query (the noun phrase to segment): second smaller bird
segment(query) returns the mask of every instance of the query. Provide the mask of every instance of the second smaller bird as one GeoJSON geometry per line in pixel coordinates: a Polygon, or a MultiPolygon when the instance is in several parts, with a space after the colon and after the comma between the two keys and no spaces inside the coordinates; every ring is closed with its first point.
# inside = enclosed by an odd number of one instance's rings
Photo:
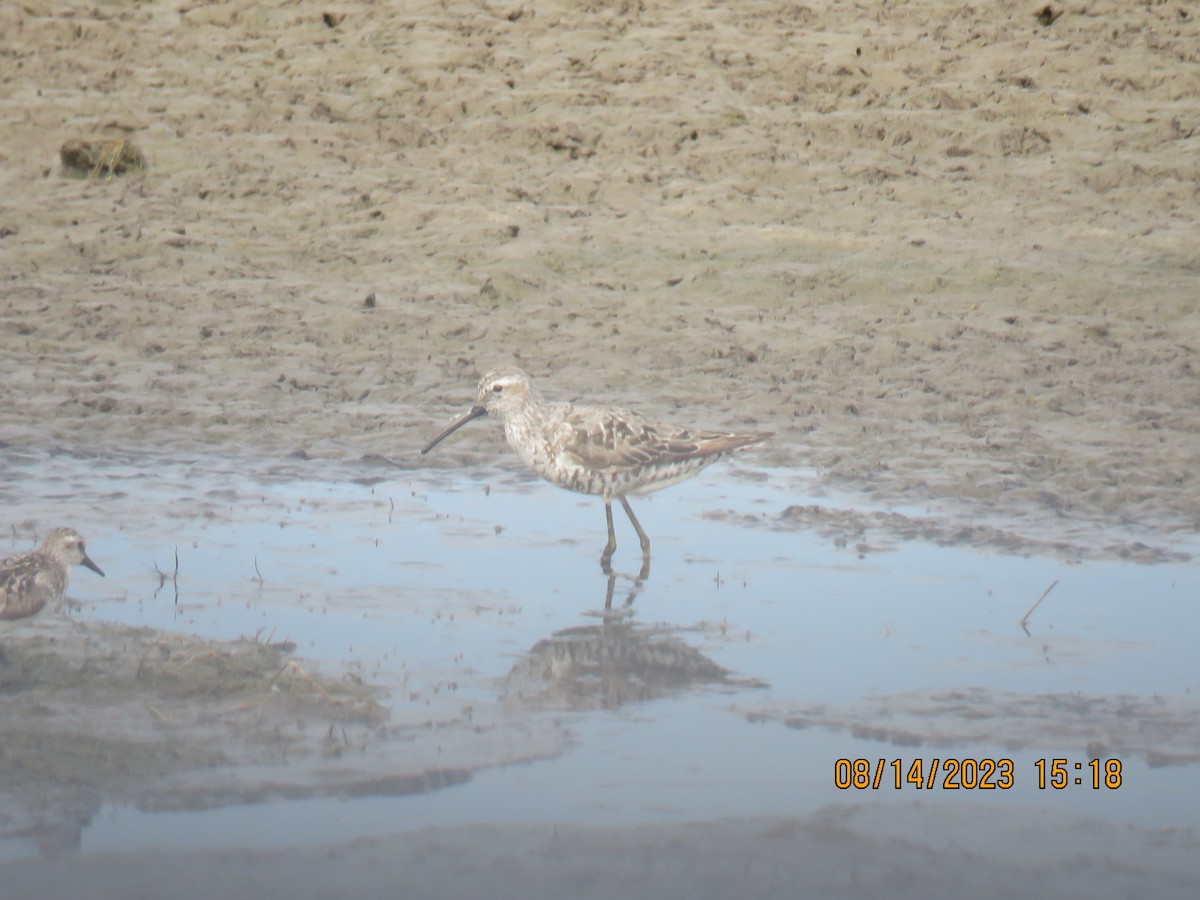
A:
{"type": "MultiPolygon", "coordinates": [[[[84,565],[103,577],[105,572],[87,555],[83,538],[73,528],[59,527],[49,531],[38,548],[0,561],[0,624],[33,617],[48,606],[55,607],[61,602],[68,584],[70,567],[84,565]]],[[[7,662],[2,648],[0,648],[0,665],[7,662]]]]}

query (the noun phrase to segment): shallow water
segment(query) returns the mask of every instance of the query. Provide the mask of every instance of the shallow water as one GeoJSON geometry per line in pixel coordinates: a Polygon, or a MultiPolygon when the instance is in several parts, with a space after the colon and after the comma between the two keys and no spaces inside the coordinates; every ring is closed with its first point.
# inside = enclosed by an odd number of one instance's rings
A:
{"type": "MultiPolygon", "coordinates": [[[[840,802],[988,802],[1077,811],[1109,823],[1200,829],[1200,766],[1150,766],[1145,746],[1100,748],[1124,764],[1120,789],[1038,790],[1034,760],[1057,757],[1087,763],[1086,712],[1063,725],[1046,697],[1127,698],[1130,709],[1176,707],[1184,739],[1200,682],[1194,654],[1200,569],[1194,561],[1150,566],[1116,561],[1075,562],[920,542],[871,541],[867,551],[778,523],[779,512],[792,504],[854,505],[846,498],[804,496],[808,473],[724,466],[633,505],[654,545],[650,577],[638,586],[639,546],[619,511],[615,608],[635,593],[626,621],[672,639],[729,672],[728,678],[691,678],[567,694],[528,668],[531,649],[566,628],[602,635],[607,582],[596,561],[605,535],[600,501],[566,493],[514,471],[406,470],[297,460],[253,466],[177,460],[59,457],[10,458],[0,484],[13,527],[0,546],[5,555],[30,545],[21,523],[75,525],[108,578],[75,572],[70,591],[81,627],[104,620],[226,639],[257,634],[296,642],[298,656],[328,672],[350,671],[387,689],[396,716],[495,706],[510,716],[560,720],[570,736],[565,752],[548,759],[478,771],[464,784],[414,796],[307,799],[188,812],[149,812],[107,802],[78,838],[82,851],[173,846],[283,847],[385,834],[437,824],[519,821],[624,824],[767,814],[800,815],[840,802]],[[838,758],[912,762],[946,757],[1012,758],[1016,784],[1012,790],[837,789],[833,778],[838,758]],[[973,697],[956,715],[943,699],[949,691],[973,697]],[[1055,580],[1056,585],[1022,630],[1020,618],[1055,580]],[[920,745],[893,743],[900,732],[920,745]]],[[[31,839],[0,843],[0,859],[38,853],[31,839]]],[[[1165,755],[1177,754],[1167,718],[1165,755]]]]}

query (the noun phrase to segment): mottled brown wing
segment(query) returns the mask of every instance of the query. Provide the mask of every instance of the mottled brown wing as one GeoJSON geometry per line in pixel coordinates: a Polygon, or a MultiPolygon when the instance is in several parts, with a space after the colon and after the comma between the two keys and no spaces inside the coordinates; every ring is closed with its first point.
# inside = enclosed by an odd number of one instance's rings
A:
{"type": "Polygon", "coordinates": [[[561,450],[589,469],[603,471],[636,469],[653,463],[677,463],[728,452],[767,439],[768,434],[739,434],[695,430],[647,419],[627,411],[589,408],[575,408],[566,418],[561,450]]]}
{"type": "Polygon", "coordinates": [[[0,572],[0,621],[25,618],[37,614],[47,603],[51,594],[38,583],[39,566],[28,556],[24,555],[10,559],[0,572]]]}

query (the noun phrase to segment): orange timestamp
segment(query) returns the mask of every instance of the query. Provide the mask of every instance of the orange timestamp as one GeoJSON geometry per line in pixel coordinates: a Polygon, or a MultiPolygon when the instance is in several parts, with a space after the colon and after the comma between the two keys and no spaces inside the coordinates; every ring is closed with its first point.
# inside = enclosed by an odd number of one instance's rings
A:
{"type": "MultiPolygon", "coordinates": [[[[1017,785],[1016,767],[1012,759],[1004,758],[933,758],[897,759],[837,759],[834,766],[834,787],[843,790],[915,789],[970,790],[1010,790],[1017,785]]],[[[1088,786],[1095,790],[1120,788],[1122,784],[1122,762],[1117,759],[1093,759],[1077,763],[1063,757],[1034,760],[1038,789],[1061,790],[1070,786],[1088,786]]]]}

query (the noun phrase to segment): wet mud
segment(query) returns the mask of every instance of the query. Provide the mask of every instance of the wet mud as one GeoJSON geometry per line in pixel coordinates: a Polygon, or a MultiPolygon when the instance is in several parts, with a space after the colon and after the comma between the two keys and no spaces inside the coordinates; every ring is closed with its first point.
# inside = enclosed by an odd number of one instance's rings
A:
{"type": "MultiPolygon", "coordinates": [[[[1200,18],[1178,5],[1104,1],[1044,10],[1005,3],[451,4],[56,4],[31,0],[0,6],[0,491],[13,551],[58,523],[131,541],[140,555],[120,599],[149,596],[180,542],[188,566],[210,548],[205,531],[257,518],[283,528],[330,512],[308,498],[252,502],[244,480],[387,485],[410,473],[463,479],[466,464],[512,479],[500,430],[483,428],[423,461],[416,451],[471,402],[479,373],[514,361],[538,377],[548,397],[618,404],[684,424],[776,432],[745,464],[809,473],[772,480],[769,502],[703,514],[745,532],[819,537],[838,565],[913,542],[1075,562],[1115,560],[1178,567],[1186,588],[1200,520],[1200,113],[1200,18]]],[[[563,723],[538,711],[611,709],[689,690],[736,691],[758,686],[755,671],[728,671],[694,646],[687,628],[645,631],[616,621],[513,639],[502,678],[441,661],[405,683],[247,630],[241,640],[54,618],[0,635],[13,664],[0,672],[0,831],[68,848],[102,801],[173,810],[282,797],[402,793],[465,781],[482,768],[558,755],[569,740],[563,723]],[[508,704],[447,700],[453,682],[508,704]]],[[[1011,872],[1012,855],[986,849],[969,865],[952,848],[965,828],[924,845],[884,815],[845,810],[782,823],[700,824],[656,832],[572,831],[558,876],[577,889],[607,850],[630,863],[615,874],[635,884],[643,848],[708,848],[740,872],[757,856],[814,863],[794,879],[864,897],[913,883],[917,897],[1000,883],[1068,896],[1130,892],[1195,896],[1194,844],[1169,834],[1157,877],[1137,860],[1155,844],[1143,835],[1105,845],[1110,855],[1075,857],[1065,829],[1044,828],[1080,866],[1011,872]],[[925,866],[903,861],[896,841],[913,841],[925,866]]],[[[1000,688],[977,695],[914,693],[825,707],[741,699],[737,715],[894,741],[973,741],[1060,720],[1059,738],[1189,765],[1194,708],[1121,695],[1045,691],[1030,709],[1000,688]]],[[[460,839],[490,876],[505,858],[495,831],[338,849],[346,865],[324,865],[302,849],[232,861],[251,883],[287,864],[289,897],[312,896],[367,856],[461,861],[460,839]]],[[[386,593],[389,615],[483,617],[499,629],[524,595],[495,599],[440,560],[405,558],[405,575],[442,574],[444,585],[386,593]]],[[[142,876],[183,896],[203,896],[211,857],[183,854],[107,862],[107,885],[142,876]]],[[[321,607],[300,576],[281,585],[266,556],[227,553],[219,602],[248,605],[251,580],[296,606],[321,607]]],[[[415,495],[359,498],[370,516],[441,528],[477,553],[490,530],[423,508],[415,495]]],[[[99,869],[28,862],[5,866],[5,884],[79,894],[99,869]]],[[[505,833],[517,853],[558,865],[560,838],[534,829],[505,833]]],[[[352,598],[380,599],[327,560],[321,573],[352,598]]],[[[679,883],[681,896],[730,893],[703,879],[679,883]]],[[[368,886],[395,885],[395,870],[363,866],[368,886]]],[[[314,554],[289,546],[281,568],[317,565],[314,554]]],[[[515,865],[511,895],[537,896],[515,865]]],[[[969,820],[993,838],[991,807],[969,820]]],[[[433,864],[427,893],[448,882],[433,864]]],[[[335,514],[322,535],[347,528],[335,514]]]]}

